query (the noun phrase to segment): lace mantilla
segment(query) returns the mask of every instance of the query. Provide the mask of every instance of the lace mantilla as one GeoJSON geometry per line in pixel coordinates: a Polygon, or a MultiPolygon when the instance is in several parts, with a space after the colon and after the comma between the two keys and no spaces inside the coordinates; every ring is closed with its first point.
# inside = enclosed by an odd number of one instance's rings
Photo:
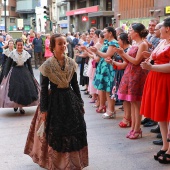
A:
{"type": "Polygon", "coordinates": [[[71,80],[76,69],[76,64],[73,59],[72,59],[68,57],[65,58],[65,66],[64,70],[61,70],[61,68],[55,57],[51,57],[42,64],[39,69],[43,76],[48,77],[51,82],[57,85],[58,88],[68,88],[71,80]]]}
{"type": "Polygon", "coordinates": [[[5,52],[3,52],[8,58],[9,54],[14,50],[10,51],[9,49],[9,48],[3,51],[5,52]]]}
{"type": "Polygon", "coordinates": [[[29,59],[31,56],[27,51],[23,50],[22,53],[18,53],[16,49],[12,51],[9,55],[9,57],[13,59],[13,62],[14,60],[17,64],[17,66],[21,66],[25,64],[23,63],[28,60],[26,59],[29,59]]]}

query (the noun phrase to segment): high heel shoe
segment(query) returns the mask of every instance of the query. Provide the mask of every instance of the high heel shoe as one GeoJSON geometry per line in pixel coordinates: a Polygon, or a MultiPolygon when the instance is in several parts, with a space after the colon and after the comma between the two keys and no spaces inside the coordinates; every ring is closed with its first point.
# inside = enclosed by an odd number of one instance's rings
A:
{"type": "Polygon", "coordinates": [[[19,108],[14,108],[15,113],[18,109],[19,108]]]}
{"type": "Polygon", "coordinates": [[[166,153],[167,149],[166,151],[162,150],[160,150],[155,156],[154,154],[154,159],[157,160],[158,160],[159,157],[166,153]]]}
{"type": "Polygon", "coordinates": [[[138,131],[132,131],[134,132],[130,134],[132,135],[129,136],[129,139],[135,139],[142,138],[142,133],[141,129],[138,131]]]}
{"type": "Polygon", "coordinates": [[[129,137],[133,132],[135,130],[130,130],[132,131],[128,132],[128,135],[127,133],[126,138],[130,138],[129,137]]]}
{"type": "Polygon", "coordinates": [[[124,117],[123,119],[124,119],[125,119],[126,123],[122,122],[124,121],[122,120],[119,124],[120,127],[123,128],[131,127],[131,120],[129,120],[124,117]]]}
{"type": "Polygon", "coordinates": [[[103,119],[114,119],[116,117],[116,111],[113,111],[113,112],[109,111],[108,109],[106,113],[103,114],[102,117],[103,119]],[[107,114],[110,113],[110,114],[107,114]],[[107,113],[107,112],[109,112],[107,113]]]}
{"type": "Polygon", "coordinates": [[[24,109],[20,109],[20,114],[25,114],[25,110],[24,109]]]}
{"type": "Polygon", "coordinates": [[[103,107],[100,107],[97,109],[96,110],[97,113],[105,113],[106,111],[106,106],[101,106],[103,107]]]}

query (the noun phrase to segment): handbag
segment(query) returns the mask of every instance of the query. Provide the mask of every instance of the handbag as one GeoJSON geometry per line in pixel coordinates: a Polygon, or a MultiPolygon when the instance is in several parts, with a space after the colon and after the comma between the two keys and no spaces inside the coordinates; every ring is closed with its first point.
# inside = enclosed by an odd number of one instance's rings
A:
{"type": "Polygon", "coordinates": [[[82,60],[82,57],[76,56],[76,62],[77,64],[81,64],[82,60]]]}
{"type": "Polygon", "coordinates": [[[97,68],[98,63],[94,60],[92,62],[92,66],[93,68],[97,68]]]}
{"type": "Polygon", "coordinates": [[[88,77],[87,74],[88,68],[88,64],[85,63],[84,66],[83,76],[88,77]]]}

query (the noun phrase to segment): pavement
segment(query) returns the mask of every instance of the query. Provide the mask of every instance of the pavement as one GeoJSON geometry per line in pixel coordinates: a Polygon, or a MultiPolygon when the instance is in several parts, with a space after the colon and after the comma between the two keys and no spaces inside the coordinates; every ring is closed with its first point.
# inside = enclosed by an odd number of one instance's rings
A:
{"type": "MultiPolygon", "coordinates": [[[[143,132],[143,136],[141,139],[133,140],[128,139],[125,137],[130,128],[120,128],[118,125],[121,120],[123,116],[123,111],[118,108],[121,106],[116,106],[117,115],[116,119],[102,119],[101,114],[95,112],[95,110],[89,102],[88,96],[81,93],[85,103],[85,112],[86,110],[85,118],[87,126],[88,143],[89,153],[89,166],[83,170],[170,170],[170,165],[163,165],[158,162],[154,160],[153,156],[161,147],[152,144],[152,141],[156,139],[156,134],[150,133],[150,129],[155,127],[147,128],[142,128],[143,132]]],[[[0,132],[1,136],[0,141],[0,170],[44,170],[35,164],[29,156],[23,154],[25,144],[31,121],[35,112],[36,107],[30,107],[25,109],[26,113],[25,115],[20,115],[19,112],[14,113],[13,109],[6,109],[0,108],[0,132]]],[[[39,71],[34,69],[35,77],[39,82],[39,71]]],[[[82,89],[84,87],[79,87],[82,89]]]]}

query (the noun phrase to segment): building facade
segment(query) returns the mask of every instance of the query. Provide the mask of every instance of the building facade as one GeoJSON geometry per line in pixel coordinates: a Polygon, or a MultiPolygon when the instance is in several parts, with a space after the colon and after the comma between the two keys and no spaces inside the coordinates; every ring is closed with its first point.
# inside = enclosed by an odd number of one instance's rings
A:
{"type": "Polygon", "coordinates": [[[57,6],[59,10],[58,17],[57,25],[59,29],[57,29],[61,32],[69,31],[73,32],[78,31],[83,32],[81,31],[86,31],[91,27],[96,27],[101,29],[105,27],[105,26],[112,25],[112,18],[114,17],[114,13],[112,8],[113,6],[112,0],[58,0],[57,6]]]}
{"type": "Polygon", "coordinates": [[[6,22],[6,31],[17,30],[17,20],[19,17],[19,16],[16,12],[16,0],[11,0],[13,1],[7,0],[6,1],[6,18],[5,15],[5,5],[4,0],[0,1],[2,2],[1,8],[1,12],[0,27],[0,31],[1,31],[5,30],[5,24],[6,22]]]}
{"type": "MultiPolygon", "coordinates": [[[[35,12],[35,8],[41,6],[41,0],[16,0],[16,11],[19,15],[21,19],[20,21],[21,23],[20,22],[20,27],[22,27],[21,31],[22,30],[28,31],[30,30],[32,26],[31,27],[31,23],[30,19],[32,18],[36,18],[35,12]]],[[[12,2],[14,0],[10,1],[12,2]]],[[[36,31],[36,26],[35,29],[36,31]]]]}
{"type": "Polygon", "coordinates": [[[154,0],[114,0],[114,15],[116,23],[116,26],[126,26],[128,27],[131,23],[138,22],[142,23],[147,27],[150,19],[155,18],[159,20],[160,22],[169,15],[170,15],[170,1],[164,0],[166,1],[154,0]]]}
{"type": "MultiPolygon", "coordinates": [[[[63,31],[63,26],[65,30],[76,32],[74,31],[81,31],[79,32],[85,31],[94,26],[100,29],[102,29],[107,26],[112,25],[115,27],[123,26],[124,27],[128,27],[131,23],[136,22],[140,22],[147,26],[151,18],[157,18],[161,22],[166,16],[170,15],[170,1],[164,0],[166,1],[154,0],[58,0],[61,2],[57,5],[60,6],[60,12],[58,18],[62,18],[63,20],[61,24],[60,30],[63,31]]],[[[60,19],[58,24],[60,27],[60,19]]]]}

